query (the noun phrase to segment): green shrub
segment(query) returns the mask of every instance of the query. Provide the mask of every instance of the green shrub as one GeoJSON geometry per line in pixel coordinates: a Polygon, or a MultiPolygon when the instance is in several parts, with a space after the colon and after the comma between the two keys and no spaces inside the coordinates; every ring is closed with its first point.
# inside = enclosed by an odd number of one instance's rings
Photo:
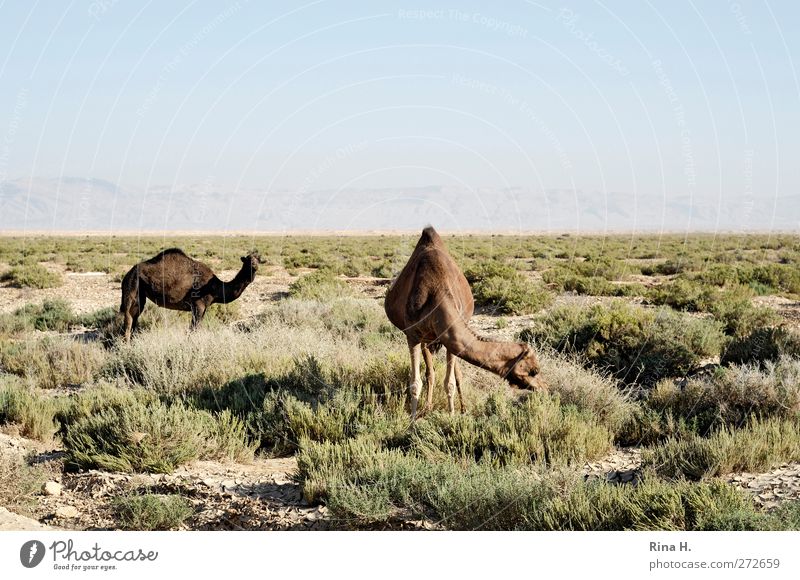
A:
{"type": "Polygon", "coordinates": [[[727,524],[742,529],[783,529],[797,520],[790,517],[775,517],[757,511],[752,501],[732,487],[721,482],[690,484],[686,482],[664,482],[648,473],[637,486],[613,485],[597,479],[585,482],[579,474],[555,470],[541,471],[471,463],[433,462],[394,450],[382,451],[364,440],[352,440],[342,444],[303,442],[298,458],[299,475],[308,501],[324,500],[336,520],[354,527],[380,526],[391,521],[426,518],[454,530],[687,530],[718,529],[727,524]]]}
{"type": "Polygon", "coordinates": [[[652,276],[656,275],[669,276],[686,272],[696,269],[698,265],[694,260],[685,259],[670,259],[664,262],[656,264],[649,264],[641,268],[642,275],[652,276]]]}
{"type": "Polygon", "coordinates": [[[189,409],[179,404],[167,405],[157,401],[144,402],[134,397],[125,401],[118,400],[98,407],[89,415],[76,414],[74,422],[64,424],[63,442],[72,463],[82,467],[93,467],[116,471],[170,472],[180,465],[194,459],[251,459],[253,451],[246,441],[244,425],[229,412],[213,415],[207,412],[189,409]]]}
{"type": "Polygon", "coordinates": [[[612,433],[618,435],[632,419],[637,408],[628,389],[621,387],[617,381],[600,373],[594,369],[582,367],[577,356],[563,356],[544,352],[539,354],[539,361],[542,368],[542,376],[546,377],[550,392],[557,394],[562,405],[571,405],[589,414],[612,433]]]}
{"type": "Polygon", "coordinates": [[[762,264],[747,268],[739,268],[739,274],[740,282],[754,287],[760,285],[771,291],[781,291],[793,294],[800,294],[800,271],[795,267],[789,265],[777,264],[762,264]]]}
{"type": "Polygon", "coordinates": [[[34,341],[0,342],[0,370],[27,378],[43,389],[81,385],[89,382],[99,375],[105,359],[104,351],[100,346],[90,343],[82,344],[71,339],[58,337],[49,337],[43,340],[34,341]]]}
{"type": "Polygon", "coordinates": [[[543,286],[532,281],[509,266],[489,262],[466,270],[465,275],[470,283],[475,301],[477,305],[487,307],[499,313],[514,315],[528,314],[539,311],[550,303],[553,297],[543,286]]]}
{"type": "Polygon", "coordinates": [[[693,434],[679,438],[671,438],[653,449],[646,449],[643,453],[643,464],[653,468],[663,477],[685,477],[695,480],[741,471],[765,471],[782,463],[800,460],[800,432],[797,421],[790,421],[775,419],[759,420],[751,420],[743,429],[722,428],[706,438],[693,434]]]}
{"type": "Polygon", "coordinates": [[[149,493],[141,495],[133,495],[117,497],[113,502],[113,508],[118,520],[120,529],[142,531],[179,529],[183,523],[193,512],[191,505],[185,498],[177,495],[158,495],[149,493]]]}
{"type": "Polygon", "coordinates": [[[57,273],[51,272],[37,263],[26,263],[14,267],[0,276],[0,282],[12,287],[41,289],[57,287],[63,285],[63,279],[61,275],[57,273]]]}
{"type": "Polygon", "coordinates": [[[748,336],[734,338],[727,346],[722,354],[721,361],[722,365],[741,364],[758,364],[763,365],[769,361],[775,361],[784,356],[800,358],[800,335],[782,327],[775,328],[761,328],[753,330],[748,336]]]}
{"type": "Polygon", "coordinates": [[[617,302],[608,307],[596,305],[587,310],[566,306],[554,309],[534,320],[533,325],[521,333],[522,340],[551,347],[559,351],[577,353],[584,357],[587,364],[606,370],[624,382],[651,385],[663,378],[681,376],[693,369],[701,360],[718,354],[724,342],[724,337],[718,324],[712,321],[683,316],[668,310],[654,311],[617,302]]]}
{"type": "Polygon", "coordinates": [[[570,291],[578,294],[594,296],[633,296],[645,294],[644,286],[640,284],[615,284],[603,278],[595,276],[589,277],[573,275],[574,276],[568,276],[558,282],[564,291],[570,291]]]}
{"type": "Polygon", "coordinates": [[[713,300],[715,293],[708,287],[694,283],[682,278],[678,278],[674,281],[651,288],[647,296],[649,303],[656,305],[666,305],[677,310],[690,311],[706,311],[713,300]]]}
{"type": "Polygon", "coordinates": [[[46,479],[46,475],[41,466],[28,464],[22,457],[3,452],[0,456],[0,505],[16,512],[25,512],[32,508],[35,503],[35,496],[40,490],[46,479]]]}
{"type": "Polygon", "coordinates": [[[24,320],[26,325],[41,331],[50,331],[65,332],[72,326],[74,318],[74,314],[70,305],[65,300],[45,300],[41,305],[29,304],[15,311],[14,315],[24,320]]]}
{"type": "Polygon", "coordinates": [[[75,321],[76,324],[89,328],[101,330],[105,329],[114,324],[118,315],[118,309],[111,307],[107,307],[92,312],[76,316],[75,321]]]}
{"type": "Polygon", "coordinates": [[[55,416],[58,410],[59,401],[54,399],[37,396],[33,390],[25,386],[15,379],[7,376],[0,375],[0,424],[15,424],[19,426],[21,434],[26,437],[43,441],[50,441],[56,431],[55,416]]]}
{"type": "Polygon", "coordinates": [[[533,463],[560,465],[572,464],[601,456],[610,450],[613,435],[588,413],[579,411],[573,407],[562,407],[558,401],[545,396],[530,396],[520,403],[511,405],[505,396],[491,396],[481,409],[476,410],[475,415],[456,415],[434,414],[425,420],[417,422],[411,438],[410,449],[432,461],[449,461],[453,458],[496,463],[500,465],[516,464],[525,465],[533,463]]]}
{"type": "Polygon", "coordinates": [[[352,291],[346,282],[338,277],[330,270],[317,270],[317,271],[304,275],[292,283],[289,288],[289,293],[290,297],[303,300],[328,301],[351,296],[352,291]]]}

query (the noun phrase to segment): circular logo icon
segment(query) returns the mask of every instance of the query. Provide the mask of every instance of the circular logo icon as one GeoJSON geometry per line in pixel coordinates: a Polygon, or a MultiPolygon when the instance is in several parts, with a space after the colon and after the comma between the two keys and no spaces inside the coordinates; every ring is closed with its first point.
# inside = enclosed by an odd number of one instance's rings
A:
{"type": "Polygon", "coordinates": [[[37,540],[31,540],[23,544],[20,550],[20,560],[23,566],[27,568],[33,568],[40,564],[45,555],[45,547],[43,543],[37,540]]]}

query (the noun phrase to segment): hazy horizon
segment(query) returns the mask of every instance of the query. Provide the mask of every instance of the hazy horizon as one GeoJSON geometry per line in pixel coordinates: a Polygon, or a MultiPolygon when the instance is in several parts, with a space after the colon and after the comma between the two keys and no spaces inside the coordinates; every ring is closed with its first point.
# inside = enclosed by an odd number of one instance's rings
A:
{"type": "Polygon", "coordinates": [[[697,5],[689,0],[664,5],[591,2],[558,3],[517,1],[497,5],[466,1],[457,9],[437,1],[421,5],[316,1],[286,8],[244,1],[160,6],[99,0],[57,6],[14,4],[0,6],[0,83],[0,231],[417,231],[430,222],[447,231],[577,232],[596,231],[800,231],[800,170],[793,158],[800,147],[800,84],[795,66],[800,40],[788,28],[800,15],[800,8],[791,2],[745,1],[697,5]]]}

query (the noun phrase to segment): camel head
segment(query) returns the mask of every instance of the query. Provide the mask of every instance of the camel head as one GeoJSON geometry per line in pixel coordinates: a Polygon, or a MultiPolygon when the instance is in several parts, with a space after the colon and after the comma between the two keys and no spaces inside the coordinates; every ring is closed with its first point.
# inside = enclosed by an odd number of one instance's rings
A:
{"type": "Polygon", "coordinates": [[[547,390],[548,386],[540,375],[540,367],[536,356],[532,348],[526,344],[522,344],[523,350],[516,362],[505,377],[507,381],[517,388],[528,390],[547,390]]]}
{"type": "Polygon", "coordinates": [[[250,281],[254,280],[260,263],[262,265],[265,261],[255,250],[246,256],[242,256],[241,260],[243,264],[242,270],[247,274],[250,281]]]}

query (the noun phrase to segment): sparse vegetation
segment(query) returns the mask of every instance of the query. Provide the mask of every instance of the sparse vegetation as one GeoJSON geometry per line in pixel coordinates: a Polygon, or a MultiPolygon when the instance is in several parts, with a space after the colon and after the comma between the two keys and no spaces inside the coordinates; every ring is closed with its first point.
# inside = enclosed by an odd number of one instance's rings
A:
{"type": "Polygon", "coordinates": [[[552,300],[552,296],[542,285],[533,282],[510,266],[497,265],[490,262],[467,270],[465,276],[471,285],[474,298],[477,305],[486,307],[496,313],[501,314],[517,315],[537,312],[549,304],[552,300]]]}
{"type": "Polygon", "coordinates": [[[28,465],[22,457],[4,453],[0,455],[0,505],[14,511],[27,513],[35,502],[34,496],[40,489],[45,480],[45,473],[41,467],[28,465]]]}
{"type": "Polygon", "coordinates": [[[12,287],[41,289],[57,287],[63,285],[63,278],[58,274],[50,271],[39,264],[35,263],[26,263],[14,267],[0,275],[0,282],[12,287]]]}
{"type": "Polygon", "coordinates": [[[432,462],[393,450],[381,451],[361,439],[343,445],[307,442],[302,445],[298,461],[305,494],[310,501],[324,500],[339,521],[352,527],[373,526],[396,520],[426,518],[454,530],[704,530],[723,529],[735,520],[737,529],[782,529],[797,526],[797,516],[791,512],[771,515],[758,512],[751,501],[736,490],[720,482],[693,484],[685,482],[666,482],[649,473],[637,486],[619,486],[596,480],[585,483],[575,471],[534,471],[472,463],[432,462]]]}
{"type": "Polygon", "coordinates": [[[50,441],[56,431],[55,415],[57,411],[57,402],[37,395],[34,390],[21,383],[18,379],[0,374],[0,425],[7,424],[16,424],[23,436],[43,441],[50,441]]]}
{"type": "Polygon", "coordinates": [[[770,361],[775,361],[784,356],[800,358],[800,336],[795,332],[789,331],[783,328],[760,328],[743,337],[734,339],[726,348],[722,355],[721,362],[726,365],[731,364],[740,364],[753,363],[763,365],[770,361]]]}
{"type": "Polygon", "coordinates": [[[67,411],[64,416],[72,420],[62,424],[64,445],[70,456],[70,462],[78,466],[100,468],[115,471],[171,472],[179,465],[196,458],[223,458],[233,460],[245,460],[252,457],[253,451],[246,439],[243,424],[229,412],[215,414],[187,408],[179,404],[168,405],[158,401],[134,396],[95,405],[90,415],[67,411]]]}
{"type": "Polygon", "coordinates": [[[664,378],[682,376],[695,368],[702,359],[718,355],[725,341],[720,326],[712,321],[687,317],[668,310],[653,311],[616,302],[608,307],[598,305],[588,309],[565,307],[556,308],[541,316],[521,335],[523,340],[581,356],[590,365],[609,372],[626,383],[638,383],[649,386],[664,378]]]}
{"type": "MultiPolygon", "coordinates": [[[[437,356],[433,408],[412,426],[405,406],[409,368],[405,337],[386,320],[375,281],[346,282],[345,277],[395,275],[417,240],[412,237],[225,238],[224,253],[215,239],[5,239],[0,251],[4,286],[16,285],[19,272],[92,271],[119,272],[167,247],[178,246],[221,270],[236,270],[255,243],[270,264],[301,274],[285,295],[274,291],[253,314],[245,302],[210,308],[204,328],[187,333],[188,314],[149,307],[142,315],[139,333],[129,344],[118,340],[120,322],[116,302],[87,313],[86,303],[61,300],[65,290],[26,292],[32,303],[7,308],[0,316],[0,424],[5,430],[65,449],[67,468],[166,473],[196,458],[247,461],[254,455],[297,456],[303,492],[311,502],[325,502],[337,527],[382,528],[411,519],[423,519],[448,529],[620,529],[743,530],[800,528],[798,503],[767,512],[716,477],[739,470],[765,470],[800,458],[800,345],[791,311],[798,294],[796,275],[800,248],[794,236],[695,236],[688,237],[468,236],[445,239],[455,259],[464,268],[485,318],[477,320],[483,333],[510,336],[526,312],[523,339],[535,345],[549,393],[512,392],[500,378],[463,364],[468,415],[445,415],[444,361],[437,356]],[[637,485],[617,485],[581,476],[583,464],[603,460],[613,445],[641,448],[646,466],[637,485]],[[563,292],[560,307],[550,307],[555,292],[563,292]],[[355,292],[365,284],[374,284],[367,294],[355,292]]],[[[121,529],[177,529],[194,526],[191,507],[170,488],[144,486],[108,505],[121,529]]],[[[40,488],[43,471],[20,460],[0,457],[0,504],[23,508],[40,488]]]]}
{"type": "Polygon", "coordinates": [[[739,471],[763,471],[785,462],[800,461],[800,434],[797,421],[769,419],[750,421],[744,429],[723,428],[708,437],[690,434],[679,439],[673,437],[651,450],[645,450],[643,457],[645,466],[652,466],[659,475],[666,477],[684,477],[697,480],[739,471]]]}
{"type": "Polygon", "coordinates": [[[160,495],[148,493],[147,494],[122,496],[115,499],[113,507],[119,522],[119,527],[124,530],[139,530],[143,531],[162,530],[173,530],[179,528],[192,513],[192,507],[186,499],[178,495],[160,495]]]}
{"type": "Polygon", "coordinates": [[[331,270],[318,270],[312,273],[302,276],[290,285],[289,290],[289,295],[294,298],[304,300],[309,300],[328,301],[350,296],[351,294],[349,287],[346,282],[337,276],[331,270]]]}

